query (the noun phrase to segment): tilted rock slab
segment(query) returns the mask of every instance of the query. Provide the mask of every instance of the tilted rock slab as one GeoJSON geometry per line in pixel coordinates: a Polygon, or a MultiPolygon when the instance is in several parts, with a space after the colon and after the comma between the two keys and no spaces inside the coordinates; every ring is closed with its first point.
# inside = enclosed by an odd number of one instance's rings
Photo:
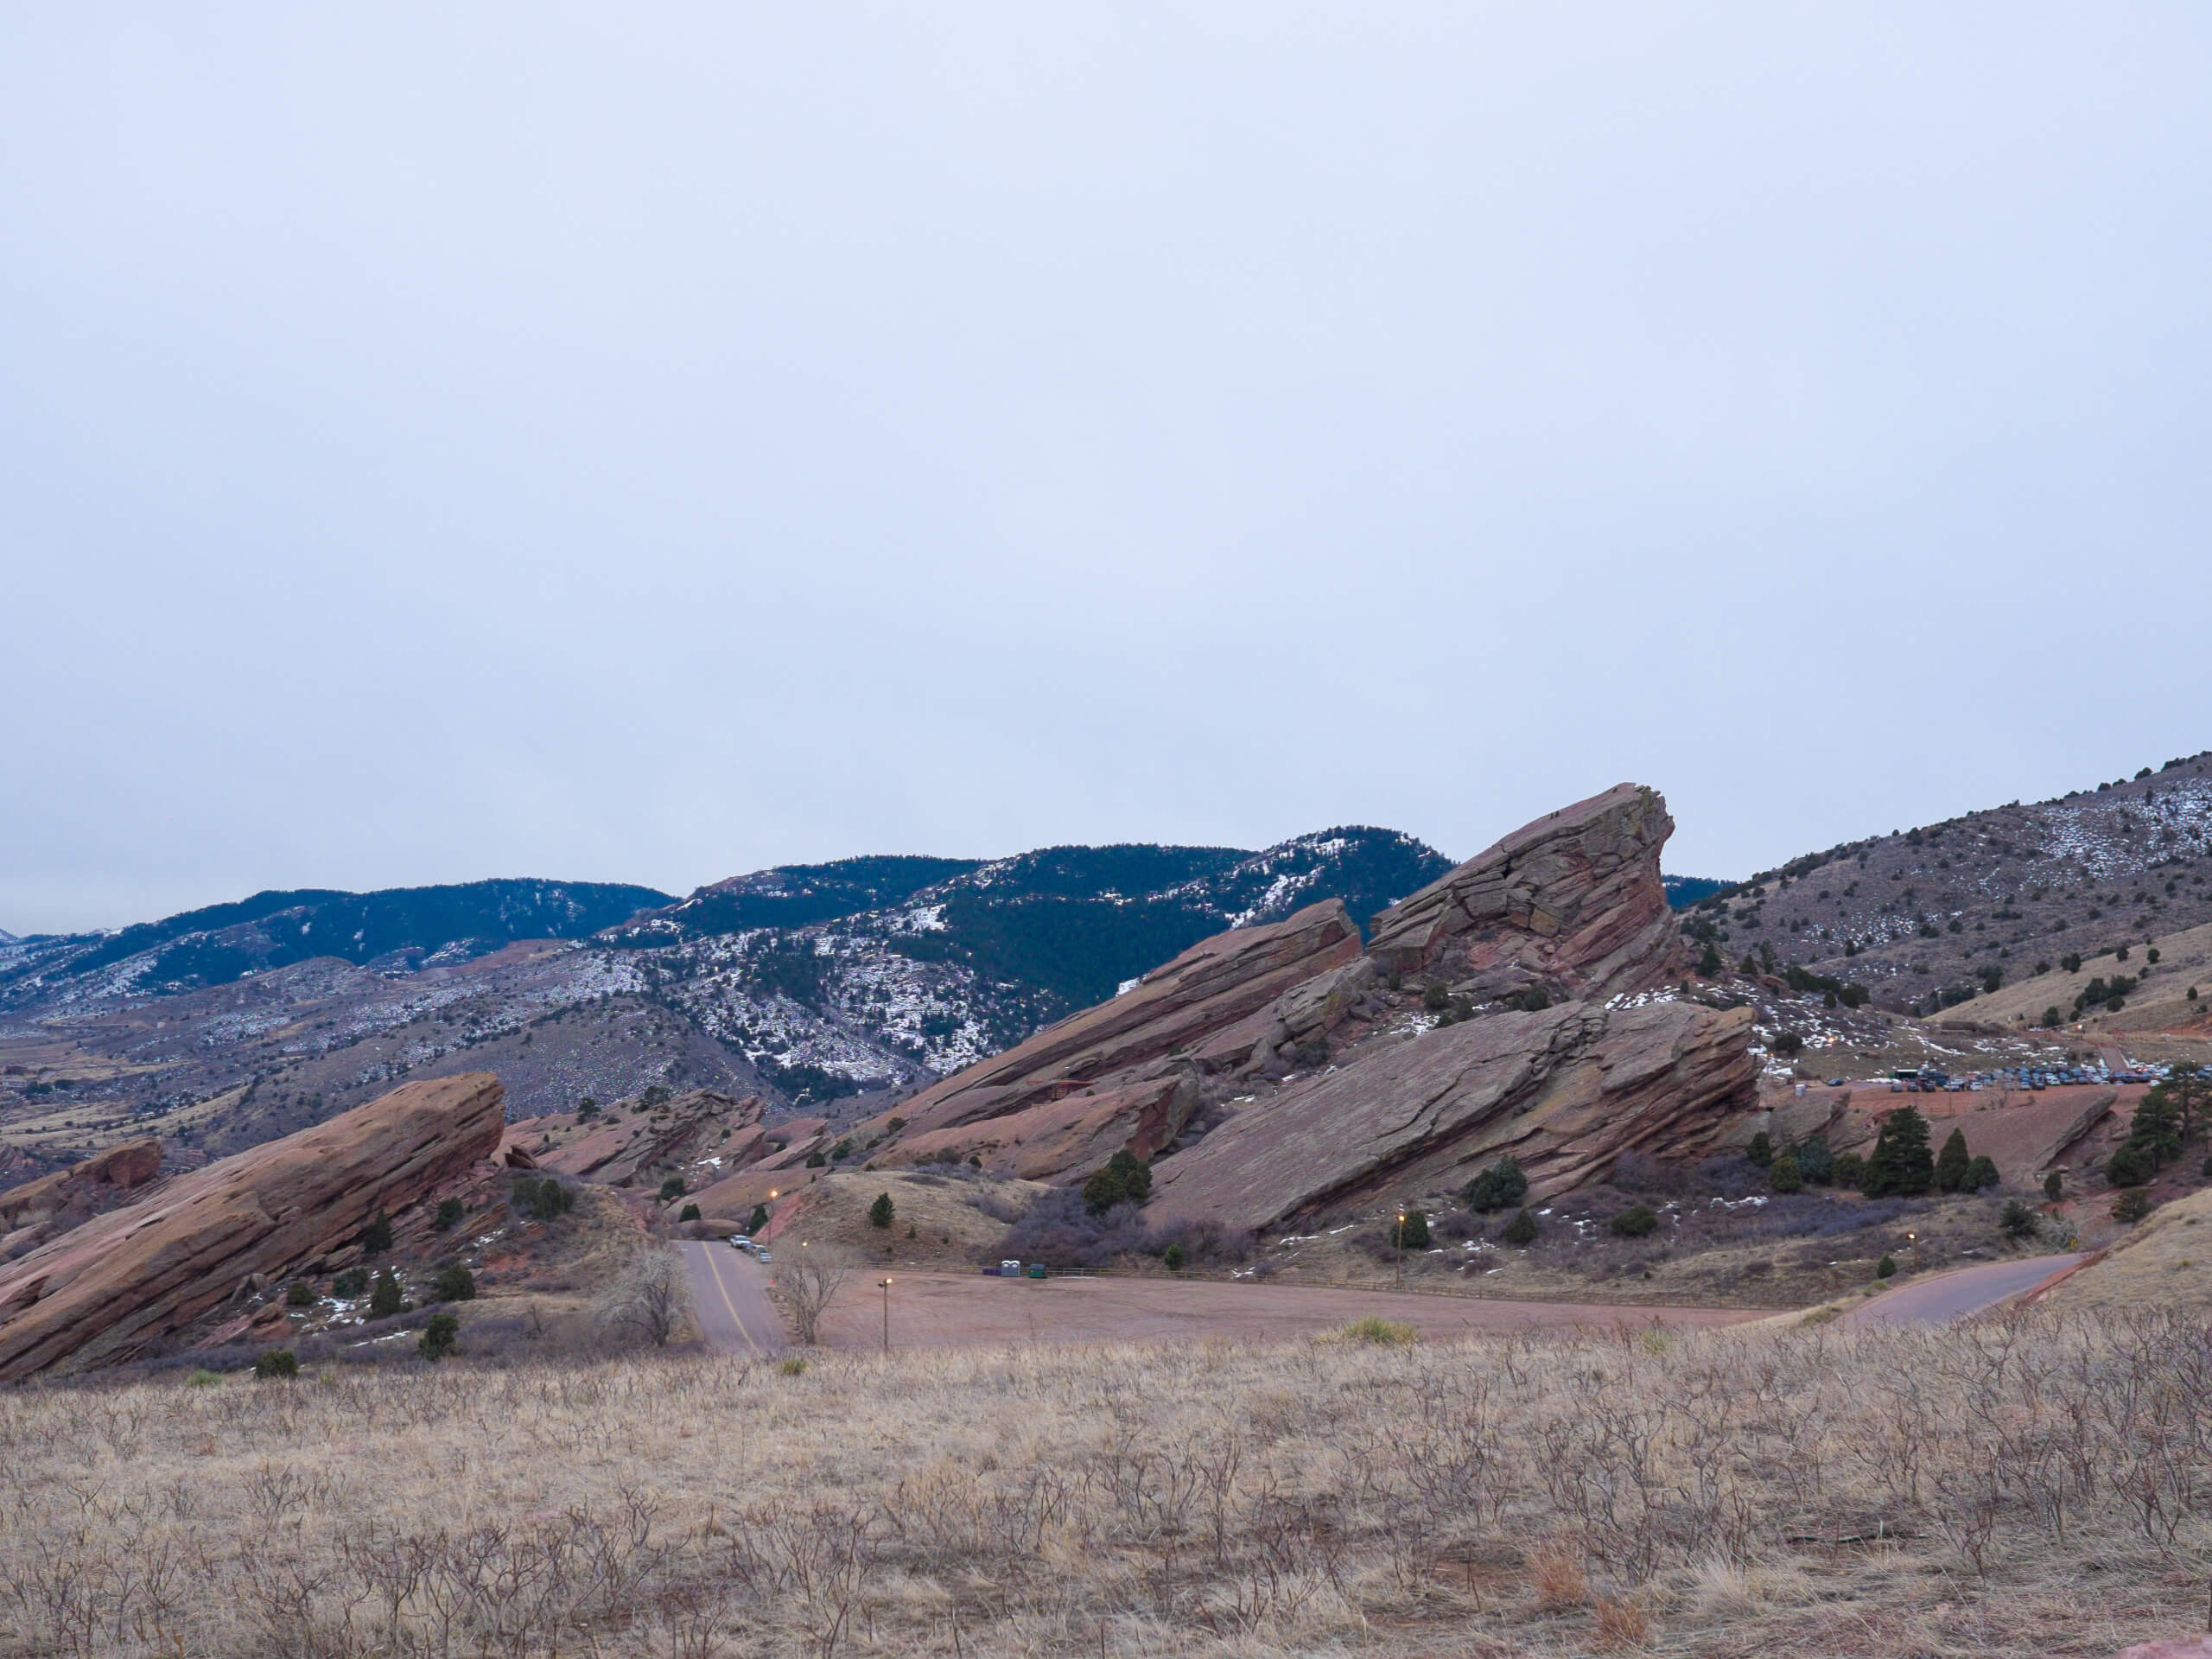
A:
{"type": "Polygon", "coordinates": [[[976,1158],[986,1170],[1029,1179],[1071,1183],[1088,1179],[1122,1149],[1147,1162],[1173,1141],[1198,1103],[1199,1090],[1196,1077],[1184,1073],[1124,1086],[1074,1094],[1007,1115],[904,1137],[870,1161],[870,1167],[912,1166],[939,1161],[964,1163],[976,1158]]]}
{"type": "Polygon", "coordinates": [[[103,1211],[111,1209],[160,1176],[163,1144],[156,1137],[119,1143],[67,1168],[0,1192],[0,1262],[22,1255],[35,1245],[103,1211]]]}
{"type": "Polygon", "coordinates": [[[1514,1154],[1529,1177],[1533,1198],[1549,1197],[1603,1175],[1623,1153],[1643,1149],[1677,1158],[1699,1153],[1756,1094],[1758,1065],[1749,1050],[1751,1010],[1716,1011],[1694,1003],[1663,1001],[1619,1009],[1580,1001],[1532,1013],[1506,1012],[1364,1047],[1347,1063],[1234,1116],[1195,1146],[1156,1163],[1147,1219],[1212,1221],[1253,1230],[1381,1198],[1415,1196],[1459,1185],[1502,1154],[1514,1154]]]}
{"type": "Polygon", "coordinates": [[[352,1243],[378,1211],[393,1212],[417,1201],[498,1148],[503,1128],[503,1090],[493,1074],[475,1073],[411,1084],[323,1123],[179,1176],[155,1195],[100,1216],[0,1268],[0,1381],[16,1381],[50,1370],[75,1371],[136,1357],[162,1335],[183,1329],[238,1291],[252,1275],[289,1275],[352,1243]]]}
{"type": "Polygon", "coordinates": [[[1441,978],[1483,1001],[1541,985],[1550,995],[1598,1001],[1678,982],[1688,969],[1676,921],[1667,906],[1659,855],[1674,826],[1659,792],[1643,785],[1624,784],[1524,826],[1371,920],[1369,953],[1382,971],[1441,978]]]}
{"type": "Polygon", "coordinates": [[[1207,1039],[1268,1008],[1281,996],[1321,974],[1353,962],[1362,954],[1357,929],[1338,899],[1301,908],[1280,922],[1226,931],[1198,943],[1120,996],[1052,1025],[1003,1053],[958,1072],[856,1131],[861,1140],[887,1131],[892,1116],[903,1119],[909,1137],[1019,1112],[1113,1081],[1116,1087],[1165,1075],[1207,1039]]]}

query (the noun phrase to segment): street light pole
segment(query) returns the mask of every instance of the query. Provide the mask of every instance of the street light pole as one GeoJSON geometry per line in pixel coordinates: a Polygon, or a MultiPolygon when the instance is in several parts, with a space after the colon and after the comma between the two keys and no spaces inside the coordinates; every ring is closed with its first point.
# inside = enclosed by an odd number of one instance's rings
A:
{"type": "Polygon", "coordinates": [[[888,1294],[893,1281],[887,1276],[879,1283],[883,1294],[883,1314],[882,1343],[883,1352],[887,1356],[888,1349],[888,1294]]]}
{"type": "Polygon", "coordinates": [[[1403,1226],[1406,1217],[1402,1207],[1397,1213],[1394,1237],[1394,1288],[1402,1290],[1402,1243],[1403,1226]]]}

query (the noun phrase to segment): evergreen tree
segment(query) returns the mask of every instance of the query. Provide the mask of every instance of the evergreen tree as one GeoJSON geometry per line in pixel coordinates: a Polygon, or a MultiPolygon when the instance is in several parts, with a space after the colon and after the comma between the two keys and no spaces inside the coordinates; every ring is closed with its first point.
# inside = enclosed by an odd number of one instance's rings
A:
{"type": "Polygon", "coordinates": [[[402,1311],[403,1295],[400,1285],[392,1271],[387,1268],[376,1281],[371,1294],[369,1313],[372,1320],[391,1317],[402,1311]]]}
{"type": "Polygon", "coordinates": [[[1773,1158],[1771,1141],[1768,1131],[1762,1129],[1753,1135],[1747,1147],[1746,1154],[1751,1162],[1763,1168],[1770,1166],[1773,1158]]]}
{"type": "Polygon", "coordinates": [[[1936,1185],[1940,1192],[1955,1192],[1963,1189],[1971,1163],[1971,1158],[1961,1130],[1955,1128],[1946,1141],[1936,1161],[1934,1169],[1936,1185]]]}
{"type": "Polygon", "coordinates": [[[1770,1187],[1777,1193],[1794,1193],[1802,1189],[1804,1181],[1796,1157],[1793,1152],[1786,1151],[1773,1160],[1769,1168],[1768,1176],[1770,1187]]]}
{"type": "Polygon", "coordinates": [[[2183,1141],[2181,1109],[2163,1083],[2150,1089],[2136,1107],[2128,1140],[2147,1154],[2154,1170],[2179,1154],[2183,1141]]]}
{"type": "Polygon", "coordinates": [[[1529,1190],[1527,1179],[1515,1158],[1503,1156],[1478,1175],[1463,1191],[1463,1199],[1470,1209],[1482,1213],[1518,1206],[1529,1190]]]}
{"type": "Polygon", "coordinates": [[[2164,1086],[2178,1109],[2183,1141],[2193,1138],[2198,1117],[2209,1097],[2212,1097],[2212,1081],[2197,1063],[2187,1062],[2174,1065],[2164,1086]]]}
{"type": "Polygon", "coordinates": [[[1524,1246],[1534,1242],[1538,1234],[1538,1226],[1535,1217],[1526,1207],[1519,1209],[1502,1230],[1501,1236],[1505,1243],[1524,1246]]]}
{"type": "Polygon", "coordinates": [[[1925,1195],[1934,1184],[1935,1173],[1926,1122],[1916,1108],[1907,1105],[1891,1112],[1885,1117],[1867,1163],[1861,1190],[1867,1197],[1925,1195]]]}
{"type": "Polygon", "coordinates": [[[2054,1169],[2047,1173],[2043,1185],[2043,1190],[2047,1199],[2053,1202],[2058,1202],[2063,1197],[2063,1180],[2060,1173],[2054,1169]]]}
{"type": "Polygon", "coordinates": [[[882,1192],[872,1204],[868,1213],[868,1221],[874,1228],[888,1230],[895,1218],[895,1205],[888,1192],[882,1192]]]}
{"type": "Polygon", "coordinates": [[[1804,1179],[1811,1185],[1826,1185],[1835,1177],[1835,1160],[1833,1152],[1824,1139],[1816,1136],[1807,1140],[1794,1149],[1793,1156],[1804,1179]]]}

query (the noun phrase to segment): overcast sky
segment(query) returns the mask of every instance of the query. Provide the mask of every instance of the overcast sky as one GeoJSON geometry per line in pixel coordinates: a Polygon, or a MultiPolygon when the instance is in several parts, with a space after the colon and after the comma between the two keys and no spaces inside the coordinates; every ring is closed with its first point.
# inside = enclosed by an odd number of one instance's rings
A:
{"type": "Polygon", "coordinates": [[[1680,825],[1669,868],[1728,875],[1847,838],[2114,778],[2211,745],[2208,18],[2203,6],[774,6],[205,7],[162,3],[0,10],[0,928],[111,926],[274,886],[381,887],[521,874],[690,887],[766,864],[891,850],[988,855],[1070,840],[1264,843],[1344,821],[1401,827],[1463,857],[1529,817],[1626,778],[1662,788],[1680,825]]]}

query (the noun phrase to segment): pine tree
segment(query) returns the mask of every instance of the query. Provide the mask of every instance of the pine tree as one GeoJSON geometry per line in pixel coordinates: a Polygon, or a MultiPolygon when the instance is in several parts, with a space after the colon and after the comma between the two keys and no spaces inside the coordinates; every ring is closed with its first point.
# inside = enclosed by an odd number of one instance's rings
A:
{"type": "Polygon", "coordinates": [[[2136,1107],[2128,1140],[2147,1154],[2154,1170],[2181,1151],[2183,1138],[2180,1109],[2164,1084],[2151,1088],[2136,1107]]]}
{"type": "Polygon", "coordinates": [[[1934,1167],[1936,1185],[1940,1192],[1955,1192],[1962,1190],[1972,1161],[1961,1129],[1955,1128],[1943,1145],[1934,1167]]]}
{"type": "Polygon", "coordinates": [[[895,1205],[888,1192],[880,1193],[868,1210],[868,1217],[871,1225],[878,1229],[887,1229],[891,1227],[895,1217],[895,1205]]]}
{"type": "Polygon", "coordinates": [[[395,1274],[388,1268],[376,1281],[371,1294],[369,1313],[372,1319],[389,1318],[402,1312],[403,1293],[395,1274]]]}
{"type": "Polygon", "coordinates": [[[1934,1184],[1935,1173],[1926,1122],[1916,1108],[1907,1105],[1890,1113],[1885,1118],[1867,1161],[1861,1191],[1868,1197],[1924,1195],[1934,1184]]]}
{"type": "Polygon", "coordinates": [[[1755,1133],[1747,1146],[1746,1155],[1751,1162],[1763,1168],[1770,1166],[1774,1156],[1769,1132],[1763,1129],[1755,1133]]]}
{"type": "Polygon", "coordinates": [[[1805,1184],[1796,1154],[1786,1151],[1774,1160],[1768,1171],[1769,1184],[1775,1192],[1784,1194],[1800,1192],[1805,1184]]]}

